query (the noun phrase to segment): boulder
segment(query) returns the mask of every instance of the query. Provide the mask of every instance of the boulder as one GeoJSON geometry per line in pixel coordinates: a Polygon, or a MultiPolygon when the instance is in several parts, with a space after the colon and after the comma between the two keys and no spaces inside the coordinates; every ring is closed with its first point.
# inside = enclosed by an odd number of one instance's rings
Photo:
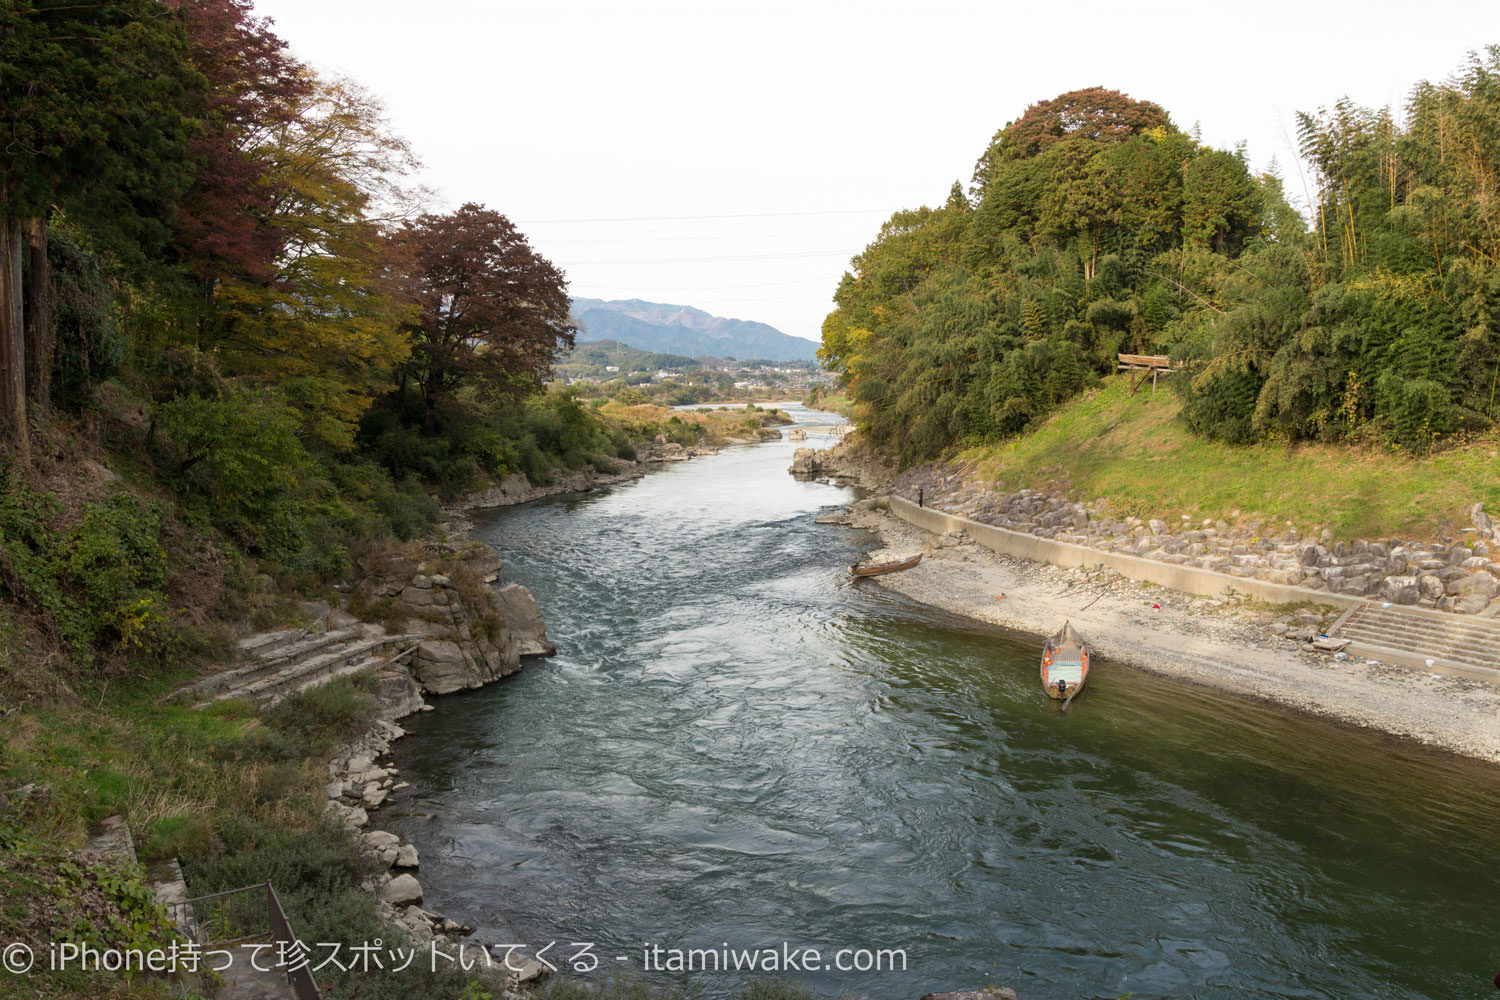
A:
{"type": "Polygon", "coordinates": [[[426,945],[432,942],[435,937],[433,923],[427,912],[417,905],[408,905],[400,917],[399,922],[407,931],[415,942],[421,945],[426,945]]]}
{"type": "Polygon", "coordinates": [[[1382,599],[1396,604],[1409,605],[1416,604],[1422,595],[1419,589],[1417,576],[1388,576],[1381,581],[1379,594],[1382,599]]]}
{"type": "Polygon", "coordinates": [[[1470,518],[1480,537],[1492,541],[1496,536],[1494,526],[1490,517],[1483,509],[1483,503],[1477,503],[1471,508],[1470,518]]]}
{"type": "Polygon", "coordinates": [[[396,851],[392,866],[398,868],[419,868],[419,857],[416,847],[410,843],[400,844],[396,851]]]}
{"type": "Polygon", "coordinates": [[[377,859],[384,866],[389,867],[396,863],[400,845],[399,838],[394,834],[383,831],[368,831],[363,838],[366,847],[377,859]]]}
{"type": "Polygon", "coordinates": [[[1428,574],[1424,574],[1417,577],[1417,585],[1422,598],[1436,600],[1442,597],[1445,592],[1445,586],[1442,580],[1437,577],[1428,574]]]}
{"type": "Polygon", "coordinates": [[[421,642],[412,661],[412,671],[425,692],[432,694],[446,694],[479,685],[470,682],[474,671],[469,660],[458,643],[445,639],[426,639],[421,642]]]}
{"type": "Polygon", "coordinates": [[[384,666],[371,675],[372,690],[378,718],[389,720],[398,719],[421,711],[425,704],[420,686],[405,665],[397,664],[384,666]]]}
{"type": "Polygon", "coordinates": [[[1472,595],[1490,599],[1500,594],[1500,581],[1484,569],[1451,580],[1447,586],[1447,593],[1460,597],[1472,595]]]}
{"type": "Polygon", "coordinates": [[[420,904],[423,896],[422,889],[416,878],[409,874],[403,874],[395,877],[381,891],[381,897],[394,906],[401,907],[420,904]]]}
{"type": "Polygon", "coordinates": [[[495,590],[495,607],[517,644],[517,651],[519,656],[551,656],[556,654],[556,648],[547,640],[546,625],[535,597],[527,588],[513,582],[495,590]]]}
{"type": "Polygon", "coordinates": [[[1452,610],[1457,613],[1464,614],[1478,614],[1486,610],[1490,603],[1490,598],[1477,594],[1469,594],[1455,598],[1452,610]]]}
{"type": "Polygon", "coordinates": [[[954,992],[933,993],[923,996],[920,1000],[1018,1000],[1016,993],[1007,988],[989,986],[979,989],[954,992]]]}
{"type": "Polygon", "coordinates": [[[340,802],[331,799],[325,806],[325,812],[352,829],[365,826],[368,822],[368,815],[363,808],[347,806],[340,802]]]}

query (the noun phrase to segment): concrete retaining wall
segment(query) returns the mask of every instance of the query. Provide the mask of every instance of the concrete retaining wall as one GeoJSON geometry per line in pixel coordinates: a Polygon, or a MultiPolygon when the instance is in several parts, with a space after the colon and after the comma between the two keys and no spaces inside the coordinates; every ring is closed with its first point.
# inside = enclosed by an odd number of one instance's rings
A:
{"type": "Polygon", "coordinates": [[[922,506],[894,494],[888,498],[891,512],[912,524],[935,533],[963,530],[980,545],[1004,555],[1068,567],[1107,568],[1131,579],[1154,583],[1180,592],[1202,596],[1217,596],[1232,590],[1269,603],[1309,603],[1348,608],[1362,602],[1363,598],[1231,575],[1063,542],[990,525],[922,506]]]}

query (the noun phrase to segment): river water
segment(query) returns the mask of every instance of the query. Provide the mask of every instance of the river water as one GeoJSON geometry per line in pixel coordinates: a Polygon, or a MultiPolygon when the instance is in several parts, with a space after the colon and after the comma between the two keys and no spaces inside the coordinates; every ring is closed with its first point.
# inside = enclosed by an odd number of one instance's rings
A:
{"type": "MultiPolygon", "coordinates": [[[[1025,1000],[1093,998],[1450,998],[1491,996],[1500,956],[1500,770],[1097,661],[1088,689],[1063,716],[1037,681],[1040,639],[950,617],[848,579],[844,568],[873,543],[865,532],[814,523],[814,515],[851,500],[850,491],[787,476],[793,443],[783,442],[728,449],[602,493],[511,508],[484,517],[475,533],[502,553],[505,576],[534,590],[560,653],[487,690],[437,700],[435,712],[412,719],[395,761],[413,787],[380,820],[419,845],[428,907],[479,926],[479,940],[554,947],[544,956],[652,976],[647,963],[672,970],[673,949],[788,949],[801,967],[811,947],[826,964],[904,967],[792,974],[825,997],[915,998],[932,990],[1008,984],[1025,1000]]],[[[687,976],[708,998],[732,995],[747,976],[709,972],[687,976]]]]}

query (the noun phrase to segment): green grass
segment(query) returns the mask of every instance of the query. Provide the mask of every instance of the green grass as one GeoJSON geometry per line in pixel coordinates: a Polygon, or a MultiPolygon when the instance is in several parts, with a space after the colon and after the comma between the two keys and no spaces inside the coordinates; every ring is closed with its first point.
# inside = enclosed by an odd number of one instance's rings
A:
{"type": "Polygon", "coordinates": [[[1031,434],[995,445],[971,449],[961,457],[977,462],[979,471],[1007,491],[1048,485],[1084,502],[1102,502],[1114,513],[1180,522],[1181,516],[1238,523],[1259,519],[1278,532],[1289,521],[1304,537],[1327,528],[1341,539],[1428,539],[1468,528],[1470,505],[1482,501],[1488,510],[1500,509],[1500,437],[1492,434],[1421,456],[1374,446],[1344,446],[1268,441],[1249,446],[1231,446],[1194,436],[1180,419],[1178,399],[1169,389],[1143,390],[1131,398],[1126,378],[1114,377],[1101,388],[1065,406],[1031,434]]]}
{"type": "MultiPolygon", "coordinates": [[[[245,702],[225,702],[199,710],[158,702],[162,690],[153,685],[123,693],[92,692],[44,706],[23,706],[9,713],[0,729],[0,790],[32,783],[46,790],[0,808],[0,932],[30,913],[32,937],[65,933],[77,910],[65,901],[44,911],[39,904],[57,894],[53,885],[31,875],[55,867],[84,841],[93,822],[117,812],[125,817],[142,861],[180,857],[195,894],[228,889],[271,879],[304,940],[359,944],[389,933],[379,922],[374,896],[359,888],[370,867],[347,832],[329,824],[322,812],[326,762],[340,745],[369,726],[372,702],[360,681],[338,681],[290,699],[261,715],[245,702]],[[38,860],[18,868],[16,844],[38,860]]],[[[452,969],[433,974],[415,969],[403,974],[330,975],[329,1000],[387,1000],[420,995],[482,998],[483,991],[464,992],[467,977],[452,969]]],[[[44,976],[13,993],[0,981],[0,996],[126,998],[166,996],[164,984],[138,983],[99,973],[87,982],[44,976]]],[[[100,946],[120,942],[119,933],[95,919],[100,946]]],[[[84,874],[107,888],[114,883],[90,870],[84,874]]]]}

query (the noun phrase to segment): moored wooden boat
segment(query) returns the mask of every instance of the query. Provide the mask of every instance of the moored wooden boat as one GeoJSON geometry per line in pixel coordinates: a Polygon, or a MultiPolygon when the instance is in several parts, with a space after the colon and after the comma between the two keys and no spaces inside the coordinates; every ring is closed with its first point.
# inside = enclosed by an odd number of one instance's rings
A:
{"type": "Polygon", "coordinates": [[[1067,700],[1077,694],[1087,681],[1090,655],[1087,644],[1072,628],[1070,622],[1065,622],[1064,626],[1045,642],[1041,662],[1041,680],[1045,691],[1052,699],[1067,700]]]}
{"type": "Polygon", "coordinates": [[[849,569],[851,576],[858,578],[878,575],[908,569],[917,565],[923,557],[920,552],[908,558],[878,563],[861,563],[851,565],[849,569]]]}

